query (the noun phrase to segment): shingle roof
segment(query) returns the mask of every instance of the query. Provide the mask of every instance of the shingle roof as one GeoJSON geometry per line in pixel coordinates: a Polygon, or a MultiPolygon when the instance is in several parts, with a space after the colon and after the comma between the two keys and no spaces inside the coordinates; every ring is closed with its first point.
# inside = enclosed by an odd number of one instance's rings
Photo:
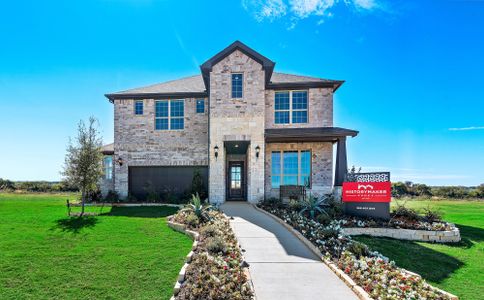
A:
{"type": "MultiPolygon", "coordinates": [[[[175,94],[194,94],[194,96],[204,96],[206,93],[205,87],[202,75],[193,75],[195,76],[186,77],[179,79],[160,83],[113,93],[105,95],[110,99],[116,99],[117,97],[144,94],[148,95],[175,94]]],[[[293,83],[297,84],[304,83],[339,83],[341,82],[332,80],[306,76],[274,72],[271,77],[270,84],[289,84],[293,83]]]]}

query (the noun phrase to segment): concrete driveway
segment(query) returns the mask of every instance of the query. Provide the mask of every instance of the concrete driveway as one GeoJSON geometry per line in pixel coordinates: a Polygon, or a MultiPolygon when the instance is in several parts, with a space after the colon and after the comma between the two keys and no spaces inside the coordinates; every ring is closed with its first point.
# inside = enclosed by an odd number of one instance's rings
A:
{"type": "Polygon", "coordinates": [[[220,207],[227,215],[233,217],[230,223],[241,246],[245,251],[244,255],[245,259],[250,265],[249,269],[255,289],[257,300],[274,300],[297,299],[302,300],[319,299],[344,300],[358,298],[317,256],[289,231],[280,224],[270,217],[258,211],[251,205],[244,202],[227,202],[220,207]]]}

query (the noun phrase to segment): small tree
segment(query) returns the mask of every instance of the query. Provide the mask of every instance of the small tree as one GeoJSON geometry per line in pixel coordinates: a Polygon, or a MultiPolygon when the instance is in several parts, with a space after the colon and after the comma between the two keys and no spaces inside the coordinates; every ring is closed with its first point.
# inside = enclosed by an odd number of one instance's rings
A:
{"type": "Polygon", "coordinates": [[[78,132],[74,144],[70,138],[67,150],[64,169],[62,174],[67,182],[78,187],[81,192],[81,202],[82,204],[81,215],[84,214],[86,198],[89,194],[97,189],[97,183],[103,173],[102,161],[103,157],[101,151],[102,141],[97,126],[97,121],[94,117],[90,117],[88,128],[82,120],[78,123],[78,132]]]}
{"type": "Polygon", "coordinates": [[[207,193],[203,182],[203,178],[199,169],[197,167],[194,171],[192,180],[191,193],[192,195],[198,194],[203,201],[207,196],[207,193]]]}

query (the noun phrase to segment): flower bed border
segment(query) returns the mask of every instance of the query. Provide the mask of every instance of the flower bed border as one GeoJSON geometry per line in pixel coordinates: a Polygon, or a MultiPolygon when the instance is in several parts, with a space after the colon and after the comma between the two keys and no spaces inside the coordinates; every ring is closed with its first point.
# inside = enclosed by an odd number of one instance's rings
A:
{"type": "Polygon", "coordinates": [[[342,230],[344,234],[349,235],[366,235],[378,237],[385,237],[398,239],[405,240],[418,241],[442,243],[458,243],[461,239],[459,230],[456,226],[453,230],[447,231],[433,231],[423,230],[401,229],[394,228],[372,227],[343,227],[342,230]]]}
{"type": "MultiPolygon", "coordinates": [[[[186,257],[185,262],[180,271],[178,275],[177,281],[173,289],[174,291],[172,296],[169,300],[174,300],[179,291],[180,291],[181,285],[184,282],[186,270],[198,245],[199,233],[195,231],[187,229],[186,225],[172,221],[173,215],[172,215],[167,218],[167,225],[174,230],[189,236],[193,239],[192,249],[186,257]]],[[[254,288],[252,280],[250,273],[247,268],[243,268],[243,271],[246,277],[253,295],[254,295],[253,299],[255,300],[257,299],[254,288]]],[[[236,240],[237,245],[240,250],[241,248],[239,242],[236,240]]],[[[229,219],[223,212],[222,214],[224,218],[229,219]]],[[[242,259],[243,257],[243,252],[241,251],[242,259]]]]}
{"type": "MultiPolygon", "coordinates": [[[[298,231],[284,221],[278,217],[260,208],[255,205],[253,205],[255,209],[271,217],[291,232],[302,242],[316,255],[321,259],[321,261],[329,267],[347,286],[351,288],[356,295],[362,300],[374,300],[364,289],[356,284],[353,279],[346,274],[341,270],[331,261],[326,259],[317,247],[311,242],[307,239],[298,231]]],[[[460,300],[457,296],[440,289],[431,285],[430,286],[431,288],[442,293],[446,295],[453,300],[460,300]]],[[[402,269],[410,275],[414,275],[421,276],[408,270],[402,269]]]]}

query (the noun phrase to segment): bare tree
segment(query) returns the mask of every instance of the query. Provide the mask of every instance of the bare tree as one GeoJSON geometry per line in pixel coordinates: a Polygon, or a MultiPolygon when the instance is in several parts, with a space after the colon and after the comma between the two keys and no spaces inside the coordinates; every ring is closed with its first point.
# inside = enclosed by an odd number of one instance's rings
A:
{"type": "Polygon", "coordinates": [[[81,192],[81,201],[82,205],[81,216],[85,213],[85,202],[89,194],[97,189],[98,182],[103,173],[102,161],[103,157],[101,151],[102,143],[102,139],[98,130],[97,120],[91,116],[87,128],[85,123],[81,120],[78,125],[78,132],[73,144],[70,138],[67,150],[64,168],[62,174],[65,178],[65,180],[73,185],[78,187],[81,192]]]}

